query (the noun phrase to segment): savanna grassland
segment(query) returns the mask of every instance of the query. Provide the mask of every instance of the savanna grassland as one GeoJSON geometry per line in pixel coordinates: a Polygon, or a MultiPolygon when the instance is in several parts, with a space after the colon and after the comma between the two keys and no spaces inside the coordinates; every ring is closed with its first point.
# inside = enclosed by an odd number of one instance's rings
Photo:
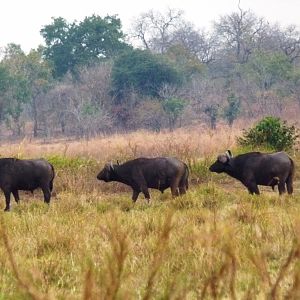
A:
{"type": "MultiPolygon", "coordinates": [[[[13,203],[11,213],[3,213],[4,198],[1,193],[0,206],[1,235],[0,244],[0,299],[300,299],[300,186],[296,172],[295,195],[280,197],[269,188],[262,188],[262,196],[250,196],[241,184],[224,175],[213,175],[206,169],[218,153],[231,148],[234,154],[245,151],[236,147],[235,138],[241,130],[224,128],[214,132],[198,127],[163,133],[140,132],[102,137],[87,141],[58,141],[51,143],[25,140],[17,144],[1,144],[0,149],[1,156],[13,156],[26,158],[45,157],[55,165],[56,173],[54,196],[49,208],[41,200],[43,195],[38,191],[33,194],[21,193],[21,204],[13,203]],[[185,196],[172,199],[168,190],[164,194],[151,190],[152,202],[148,205],[141,194],[136,204],[131,203],[131,191],[123,185],[114,183],[105,184],[96,180],[96,175],[106,161],[121,161],[140,156],[159,156],[173,155],[188,163],[191,171],[190,188],[185,196]]],[[[300,166],[300,155],[295,151],[291,155],[300,166]]]]}

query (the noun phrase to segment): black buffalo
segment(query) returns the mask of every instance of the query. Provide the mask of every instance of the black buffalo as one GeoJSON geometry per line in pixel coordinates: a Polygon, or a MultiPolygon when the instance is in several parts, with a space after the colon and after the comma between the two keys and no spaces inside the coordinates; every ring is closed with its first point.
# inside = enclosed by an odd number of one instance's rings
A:
{"type": "Polygon", "coordinates": [[[53,166],[50,163],[43,159],[22,160],[14,158],[0,158],[0,187],[4,193],[6,202],[5,212],[10,210],[10,197],[11,193],[12,193],[17,203],[19,202],[19,196],[18,191],[21,190],[29,191],[33,192],[34,189],[41,188],[44,195],[44,201],[49,204],[51,196],[51,192],[53,188],[53,182],[55,174],[53,166]]]}
{"type": "Polygon", "coordinates": [[[175,196],[185,194],[188,187],[188,179],[189,173],[187,165],[183,162],[175,158],[169,157],[159,157],[157,158],[139,158],[125,162],[124,164],[106,164],[97,176],[97,179],[107,182],[115,181],[123,183],[131,187],[133,190],[132,201],[136,201],[140,192],[144,194],[145,197],[149,202],[150,196],[148,188],[152,188],[160,190],[163,194],[164,190],[170,187],[172,195],[175,196]]]}
{"type": "Polygon", "coordinates": [[[221,173],[223,172],[237,179],[243,183],[251,194],[259,194],[258,185],[271,186],[274,191],[274,186],[278,185],[278,189],[280,195],[286,191],[286,187],[289,194],[293,194],[293,183],[294,171],[295,167],[293,161],[285,152],[269,153],[251,152],[233,157],[229,149],[225,154],[219,155],[215,163],[212,164],[209,169],[212,172],[221,173]]]}

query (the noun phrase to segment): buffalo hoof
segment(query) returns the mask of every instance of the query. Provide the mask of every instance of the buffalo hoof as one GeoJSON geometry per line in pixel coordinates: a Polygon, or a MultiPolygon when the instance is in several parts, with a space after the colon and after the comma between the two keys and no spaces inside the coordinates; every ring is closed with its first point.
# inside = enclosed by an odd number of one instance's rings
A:
{"type": "Polygon", "coordinates": [[[7,206],[4,210],[5,212],[9,212],[10,210],[9,206],[8,208],[7,206]]]}

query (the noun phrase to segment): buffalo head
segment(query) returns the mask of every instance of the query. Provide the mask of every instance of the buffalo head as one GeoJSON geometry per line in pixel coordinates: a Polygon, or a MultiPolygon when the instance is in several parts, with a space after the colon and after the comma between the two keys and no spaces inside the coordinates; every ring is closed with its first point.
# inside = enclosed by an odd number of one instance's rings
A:
{"type": "Polygon", "coordinates": [[[232,154],[230,150],[227,150],[225,153],[218,156],[216,161],[209,167],[209,170],[212,172],[220,173],[224,172],[229,165],[229,162],[232,157],[232,154]]]}
{"type": "Polygon", "coordinates": [[[102,180],[106,182],[108,182],[112,181],[112,179],[114,172],[114,167],[112,163],[106,163],[104,167],[99,173],[97,176],[98,181],[99,180],[102,180]]]}

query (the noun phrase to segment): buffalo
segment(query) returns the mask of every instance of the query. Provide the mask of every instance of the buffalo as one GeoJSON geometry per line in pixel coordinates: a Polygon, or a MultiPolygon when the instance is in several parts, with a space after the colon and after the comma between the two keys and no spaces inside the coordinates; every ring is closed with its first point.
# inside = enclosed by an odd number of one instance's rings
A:
{"type": "Polygon", "coordinates": [[[53,182],[55,175],[53,166],[47,161],[43,159],[38,159],[24,160],[13,158],[0,158],[0,186],[5,196],[6,204],[5,211],[10,211],[10,197],[11,193],[12,193],[17,203],[19,202],[19,195],[18,191],[21,190],[29,191],[33,192],[35,189],[40,188],[42,189],[44,196],[44,202],[50,203],[51,194],[53,187],[53,182]]]}
{"type": "Polygon", "coordinates": [[[97,176],[97,180],[102,180],[106,182],[114,181],[123,183],[131,187],[133,191],[132,199],[135,203],[141,191],[145,197],[149,203],[150,196],[148,188],[152,188],[160,190],[163,193],[165,189],[170,188],[173,197],[184,194],[188,188],[188,181],[189,171],[187,166],[184,162],[172,157],[159,157],[155,158],[139,158],[128,161],[122,164],[117,164],[107,163],[97,176]]]}
{"type": "Polygon", "coordinates": [[[287,190],[289,194],[293,194],[293,180],[295,167],[292,159],[284,152],[268,153],[252,152],[243,154],[233,157],[230,150],[228,150],[223,154],[219,155],[216,161],[210,166],[209,170],[212,172],[221,173],[223,172],[241,181],[243,185],[247,187],[250,194],[259,194],[258,185],[271,186],[273,190],[276,185],[278,185],[278,190],[280,195],[284,193],[287,190]]]}

